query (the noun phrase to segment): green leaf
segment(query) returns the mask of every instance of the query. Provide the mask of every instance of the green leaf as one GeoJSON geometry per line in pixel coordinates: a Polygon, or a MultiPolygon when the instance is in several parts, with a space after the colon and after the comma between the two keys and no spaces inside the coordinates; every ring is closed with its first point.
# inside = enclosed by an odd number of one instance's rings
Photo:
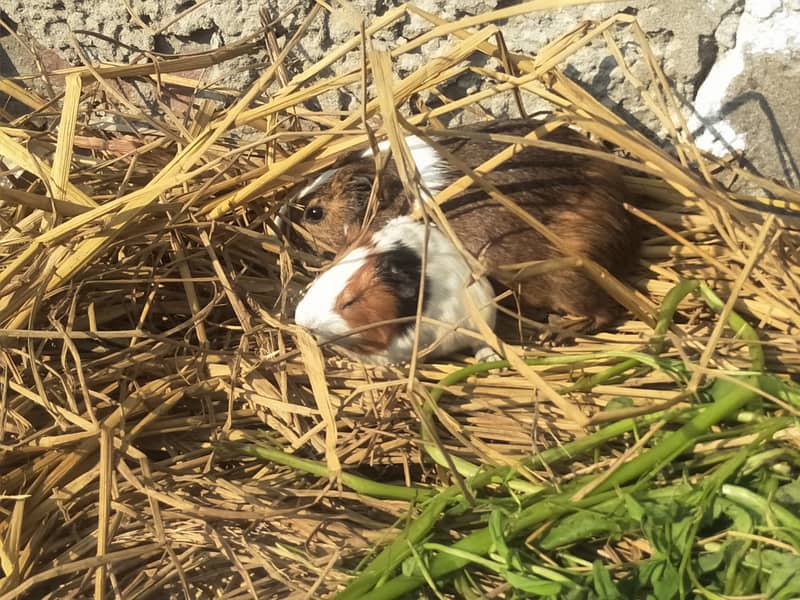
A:
{"type": "Polygon", "coordinates": [[[606,600],[622,600],[622,597],[617,587],[613,581],[609,572],[605,566],[600,560],[595,560],[592,566],[592,573],[594,581],[594,586],[597,596],[606,600]]]}
{"type": "Polygon", "coordinates": [[[651,580],[656,600],[671,600],[677,597],[679,592],[680,577],[676,568],[671,562],[663,561],[660,576],[651,580]]]}
{"type": "Polygon", "coordinates": [[[645,508],[629,494],[625,494],[623,497],[626,506],[627,512],[630,517],[638,522],[642,521],[645,515],[645,508]]]}
{"type": "Polygon", "coordinates": [[[725,558],[725,551],[723,547],[722,549],[712,552],[705,552],[698,555],[697,560],[697,568],[702,573],[708,573],[719,569],[725,558]]]}
{"type": "Polygon", "coordinates": [[[400,570],[402,574],[406,576],[410,576],[416,574],[417,572],[418,563],[416,557],[412,555],[408,557],[402,561],[400,570]]]}
{"type": "Polygon", "coordinates": [[[627,396],[617,396],[608,401],[607,405],[603,409],[604,413],[605,412],[616,410],[633,407],[635,403],[631,397],[627,396]]]}
{"type": "Polygon", "coordinates": [[[505,530],[506,518],[504,513],[498,509],[494,509],[490,515],[488,525],[492,541],[492,551],[497,554],[506,566],[510,566],[511,562],[511,551],[506,543],[505,534],[505,530]]]}
{"type": "Polygon", "coordinates": [[[623,530],[618,523],[606,515],[591,511],[582,511],[570,515],[558,521],[539,541],[539,547],[546,550],[565,546],[580,541],[619,533],[623,530]]]}
{"type": "Polygon", "coordinates": [[[731,501],[724,498],[717,498],[714,503],[715,509],[719,510],[719,513],[728,517],[732,522],[730,529],[746,533],[752,533],[754,525],[750,512],[745,508],[731,501]]]}
{"type": "Polygon", "coordinates": [[[653,598],[656,600],[672,600],[678,597],[679,589],[680,577],[676,568],[673,564],[662,555],[657,555],[652,558],[641,563],[641,569],[638,574],[639,586],[642,591],[652,590],[653,594],[652,596],[637,595],[636,598],[643,597],[653,598]]]}
{"type": "Polygon", "coordinates": [[[772,600],[792,600],[800,597],[800,556],[772,550],[764,550],[760,553],[763,567],[771,572],[762,592],[772,600]]]}
{"type": "Polygon", "coordinates": [[[544,596],[551,596],[557,594],[561,591],[562,586],[555,582],[506,571],[501,573],[502,577],[512,586],[517,589],[529,593],[544,596]]]}
{"type": "Polygon", "coordinates": [[[796,512],[800,512],[800,481],[793,481],[780,487],[776,492],[774,497],[776,502],[796,512]]]}

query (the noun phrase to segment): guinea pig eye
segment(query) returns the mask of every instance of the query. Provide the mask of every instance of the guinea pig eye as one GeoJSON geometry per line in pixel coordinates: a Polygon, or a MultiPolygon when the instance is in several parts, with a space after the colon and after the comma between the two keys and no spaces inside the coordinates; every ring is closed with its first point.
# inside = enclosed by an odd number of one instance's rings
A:
{"type": "Polygon", "coordinates": [[[360,296],[353,296],[348,300],[344,301],[341,305],[341,309],[346,309],[355,305],[356,303],[360,298],[360,296]]]}
{"type": "Polygon", "coordinates": [[[309,221],[316,222],[322,220],[324,213],[324,209],[320,206],[313,206],[308,208],[305,212],[305,219],[309,221]]]}

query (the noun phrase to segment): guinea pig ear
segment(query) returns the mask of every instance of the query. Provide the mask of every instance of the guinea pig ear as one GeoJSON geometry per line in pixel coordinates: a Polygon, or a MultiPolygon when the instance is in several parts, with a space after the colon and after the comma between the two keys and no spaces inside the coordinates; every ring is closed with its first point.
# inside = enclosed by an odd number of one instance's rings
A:
{"type": "MultiPolygon", "coordinates": [[[[350,151],[335,161],[331,168],[336,168],[346,166],[350,164],[362,162],[365,158],[362,151],[350,151]]],[[[370,155],[370,160],[373,160],[370,155]]]]}
{"type": "Polygon", "coordinates": [[[359,194],[366,195],[368,198],[371,193],[373,185],[373,178],[365,175],[358,175],[353,177],[349,185],[350,190],[359,194]]]}
{"type": "Polygon", "coordinates": [[[377,256],[377,271],[380,277],[393,292],[399,301],[398,312],[400,317],[410,316],[416,314],[417,304],[420,290],[421,266],[421,258],[412,250],[401,244],[377,256]]]}
{"type": "Polygon", "coordinates": [[[380,178],[378,199],[380,208],[384,210],[393,209],[393,214],[405,214],[410,211],[410,205],[402,183],[393,161],[389,161],[384,167],[379,175],[380,178]]]}

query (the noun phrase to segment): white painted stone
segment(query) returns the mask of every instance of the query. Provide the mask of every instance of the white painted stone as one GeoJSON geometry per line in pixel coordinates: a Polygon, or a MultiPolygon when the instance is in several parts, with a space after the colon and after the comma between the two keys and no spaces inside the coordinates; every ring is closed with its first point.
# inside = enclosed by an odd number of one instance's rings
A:
{"type": "Polygon", "coordinates": [[[770,17],[781,8],[782,0],[757,0],[754,4],[751,0],[747,9],[755,17],[761,19],[766,19],[770,17]]]}
{"type": "Polygon", "coordinates": [[[722,113],[727,91],[734,80],[745,72],[749,57],[757,54],[786,52],[800,47],[800,11],[784,6],[782,0],[747,0],[735,36],[735,46],[719,58],[698,90],[694,103],[696,114],[690,119],[689,126],[694,131],[698,131],[705,124],[706,128],[696,139],[697,145],[721,157],[732,150],[743,150],[746,146],[746,133],[735,131],[722,113]]]}

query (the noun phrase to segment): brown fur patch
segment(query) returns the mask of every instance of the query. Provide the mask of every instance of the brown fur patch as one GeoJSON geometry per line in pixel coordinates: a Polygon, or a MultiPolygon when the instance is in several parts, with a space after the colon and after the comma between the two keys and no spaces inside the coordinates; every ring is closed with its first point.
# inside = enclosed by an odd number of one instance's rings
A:
{"type": "MultiPolygon", "coordinates": [[[[348,283],[346,291],[342,293],[337,301],[336,310],[352,329],[379,322],[397,318],[397,302],[392,290],[383,283],[377,274],[375,260],[370,257],[361,268],[355,272],[348,283]]],[[[395,323],[387,324],[371,327],[350,338],[351,342],[358,350],[366,353],[383,351],[387,348],[401,326],[395,323]]]]}
{"type": "Polygon", "coordinates": [[[407,202],[402,190],[402,184],[391,166],[387,167],[385,175],[382,174],[376,196],[378,212],[376,216],[368,214],[367,209],[376,175],[374,163],[372,157],[341,165],[331,179],[308,195],[302,225],[315,239],[337,250],[350,245],[363,233],[380,227],[393,217],[406,213],[408,209],[407,202]],[[314,221],[307,218],[308,212],[313,206],[324,210],[322,220],[314,221]]]}
{"type": "Polygon", "coordinates": [[[341,248],[344,240],[356,221],[360,218],[349,202],[343,190],[349,175],[339,171],[327,182],[311,194],[307,200],[302,224],[315,239],[337,250],[341,248]],[[313,221],[306,218],[309,210],[314,207],[321,208],[324,212],[321,221],[313,221]]]}

